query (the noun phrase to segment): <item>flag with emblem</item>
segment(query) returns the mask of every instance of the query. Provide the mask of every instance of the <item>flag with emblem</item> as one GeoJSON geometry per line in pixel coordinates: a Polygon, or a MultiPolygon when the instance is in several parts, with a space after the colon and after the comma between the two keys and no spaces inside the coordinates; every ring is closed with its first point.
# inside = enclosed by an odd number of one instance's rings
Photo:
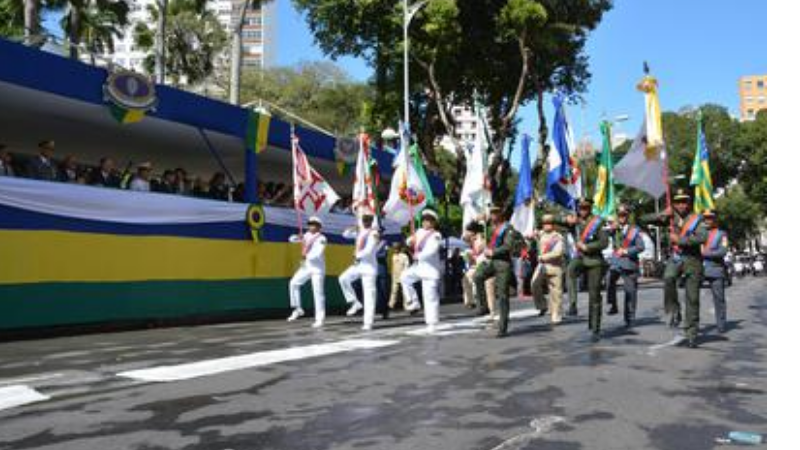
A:
{"type": "Polygon", "coordinates": [[[603,146],[597,168],[597,175],[595,187],[593,213],[604,218],[612,217],[615,213],[616,205],[616,198],[614,189],[613,162],[611,152],[611,123],[604,120],[601,124],[601,132],[603,139],[603,146]]]}
{"type": "Polygon", "coordinates": [[[485,130],[484,118],[482,113],[482,109],[478,109],[478,129],[475,140],[466,144],[465,152],[466,162],[466,171],[461,190],[460,203],[463,211],[462,218],[462,228],[466,229],[467,225],[481,214],[485,214],[487,206],[492,202],[487,173],[487,160],[486,156],[488,148],[485,130]]]}
{"type": "Polygon", "coordinates": [[[294,200],[295,208],[308,214],[316,214],[328,212],[333,205],[339,200],[339,197],[332,188],[324,179],[310,164],[306,155],[300,146],[299,140],[296,136],[292,136],[293,175],[294,189],[294,200]]]}
{"type": "Polygon", "coordinates": [[[699,115],[697,121],[697,144],[696,153],[692,169],[690,184],[695,187],[694,206],[695,213],[700,213],[707,209],[714,209],[713,186],[709,162],[709,153],[703,128],[702,115],[699,115]]]}
{"type": "Polygon", "coordinates": [[[547,199],[572,210],[576,210],[576,199],[583,195],[583,189],[573,136],[566,114],[563,94],[558,94],[553,99],[555,114],[552,130],[552,138],[555,149],[549,152],[547,161],[548,167],[546,191],[547,199]]]}
{"type": "Polygon", "coordinates": [[[423,210],[429,201],[428,194],[430,187],[426,191],[426,186],[412,160],[408,144],[409,136],[404,131],[401,135],[401,147],[393,165],[395,165],[389,196],[383,208],[384,213],[389,220],[399,223],[408,223],[419,213],[423,210]]]}
{"type": "Polygon", "coordinates": [[[640,190],[657,199],[664,195],[666,190],[663,178],[665,160],[663,148],[647,146],[646,129],[646,124],[643,124],[638,135],[634,139],[631,147],[625,155],[615,166],[613,172],[615,182],[624,185],[640,190]]]}
{"type": "Polygon", "coordinates": [[[365,133],[361,133],[358,138],[359,149],[356,162],[352,198],[353,203],[352,207],[358,217],[360,217],[364,214],[374,215],[376,210],[374,189],[375,185],[374,174],[370,148],[369,136],[365,133]]]}

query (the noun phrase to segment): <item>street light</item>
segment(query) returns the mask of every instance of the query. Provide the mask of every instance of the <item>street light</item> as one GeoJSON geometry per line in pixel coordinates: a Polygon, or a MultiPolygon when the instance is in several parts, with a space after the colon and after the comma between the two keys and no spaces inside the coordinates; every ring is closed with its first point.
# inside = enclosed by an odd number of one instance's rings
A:
{"type": "Polygon", "coordinates": [[[403,24],[404,48],[404,120],[407,125],[410,121],[410,110],[409,105],[410,101],[409,86],[409,51],[408,28],[414,15],[423,7],[424,7],[428,0],[423,0],[413,4],[409,9],[408,0],[403,0],[403,9],[404,13],[403,24]]]}

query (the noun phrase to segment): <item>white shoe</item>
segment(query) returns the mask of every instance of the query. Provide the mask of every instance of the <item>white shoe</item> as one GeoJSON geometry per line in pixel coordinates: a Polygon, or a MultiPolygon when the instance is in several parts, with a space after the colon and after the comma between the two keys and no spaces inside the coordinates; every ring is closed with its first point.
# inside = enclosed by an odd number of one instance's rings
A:
{"type": "Polygon", "coordinates": [[[361,303],[357,301],[353,303],[353,304],[348,310],[346,314],[348,316],[352,316],[356,314],[357,312],[363,308],[361,303]]]}
{"type": "Polygon", "coordinates": [[[418,302],[414,302],[407,305],[406,308],[407,311],[417,311],[421,309],[421,304],[418,302]]]}
{"type": "Polygon", "coordinates": [[[427,333],[430,334],[434,334],[436,331],[436,325],[430,324],[432,325],[427,325],[426,330],[427,333]]]}
{"type": "Polygon", "coordinates": [[[371,331],[372,329],[372,325],[368,325],[364,324],[362,328],[363,331],[371,331]]]}
{"type": "Polygon", "coordinates": [[[295,308],[292,313],[287,320],[289,322],[295,321],[296,320],[300,317],[304,316],[304,311],[300,308],[295,308]]]}
{"type": "Polygon", "coordinates": [[[323,327],[323,322],[321,321],[316,321],[312,324],[312,328],[319,328],[323,327]]]}

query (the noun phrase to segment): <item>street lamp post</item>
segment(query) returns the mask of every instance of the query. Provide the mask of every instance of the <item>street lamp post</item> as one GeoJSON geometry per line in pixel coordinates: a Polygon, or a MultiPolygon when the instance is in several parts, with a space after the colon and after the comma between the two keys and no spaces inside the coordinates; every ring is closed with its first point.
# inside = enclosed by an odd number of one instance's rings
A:
{"type": "MultiPolygon", "coordinates": [[[[410,104],[409,81],[409,51],[408,28],[413,17],[427,2],[427,0],[420,1],[414,4],[409,9],[408,0],[403,0],[403,30],[404,52],[404,123],[409,125],[410,119],[410,104]]],[[[398,131],[402,133],[402,129],[398,131]]]]}

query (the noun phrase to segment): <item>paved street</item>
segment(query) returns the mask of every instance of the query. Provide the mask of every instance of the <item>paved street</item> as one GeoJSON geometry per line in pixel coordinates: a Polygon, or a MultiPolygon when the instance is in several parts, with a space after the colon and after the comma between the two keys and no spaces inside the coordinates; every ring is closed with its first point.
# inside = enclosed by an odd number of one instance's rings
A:
{"type": "Polygon", "coordinates": [[[294,323],[267,321],[103,334],[0,344],[0,448],[69,450],[154,449],[260,450],[265,449],[478,449],[654,449],[697,450],[726,447],[714,440],[732,430],[767,432],[767,278],[736,279],[728,294],[731,329],[724,337],[714,332],[711,293],[703,290],[700,348],[696,350],[668,345],[674,334],[660,321],[661,285],[650,286],[641,292],[639,325],[629,333],[621,329],[622,316],[604,317],[604,340],[591,345],[586,328],[586,296],[581,297],[581,317],[551,330],[543,318],[531,318],[529,302],[515,303],[510,337],[496,340],[458,304],[444,307],[445,327],[433,336],[422,334],[422,318],[403,315],[378,324],[374,332],[362,333],[356,320],[333,316],[323,331],[310,329],[310,318],[294,323]]]}

